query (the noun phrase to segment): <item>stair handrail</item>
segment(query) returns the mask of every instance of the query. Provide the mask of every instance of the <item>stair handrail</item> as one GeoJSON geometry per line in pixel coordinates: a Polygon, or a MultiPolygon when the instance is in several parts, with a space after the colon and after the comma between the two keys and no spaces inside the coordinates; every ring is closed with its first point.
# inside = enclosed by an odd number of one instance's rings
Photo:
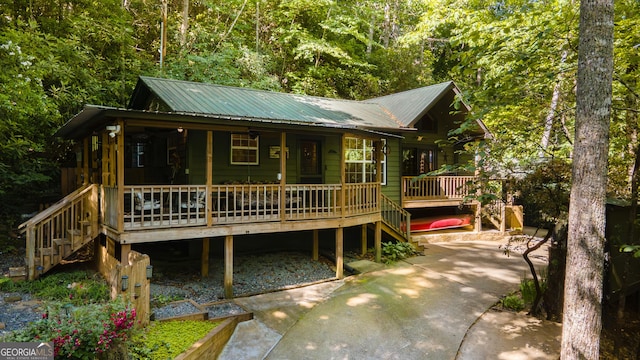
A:
{"type": "Polygon", "coordinates": [[[62,208],[70,204],[78,198],[82,196],[91,191],[93,187],[97,188],[97,184],[87,184],[75,190],[64,197],[55,203],[35,215],[31,218],[19,225],[18,228],[21,232],[25,232],[27,227],[31,226],[49,217],[58,211],[62,208]]]}
{"type": "MultiPolygon", "coordinates": [[[[47,222],[51,223],[51,219],[57,216],[62,216],[77,203],[86,197],[88,201],[86,205],[86,213],[81,214],[73,213],[81,217],[73,220],[90,223],[91,234],[85,234],[94,239],[98,233],[98,206],[97,201],[98,185],[94,184],[88,184],[77,189],[49,207],[23,223],[17,228],[24,234],[26,234],[25,240],[26,250],[26,264],[28,268],[28,277],[31,281],[36,278],[35,259],[37,249],[49,248],[53,246],[52,241],[53,239],[52,234],[47,234],[41,233],[41,227],[46,226],[47,222]],[[93,195],[96,199],[90,199],[93,195]]],[[[62,224],[56,223],[57,227],[63,226],[66,228],[68,224],[62,224]]]]}
{"type": "Polygon", "coordinates": [[[397,203],[384,194],[381,194],[381,203],[382,221],[393,230],[402,235],[405,239],[410,240],[411,228],[411,214],[397,203]]]}

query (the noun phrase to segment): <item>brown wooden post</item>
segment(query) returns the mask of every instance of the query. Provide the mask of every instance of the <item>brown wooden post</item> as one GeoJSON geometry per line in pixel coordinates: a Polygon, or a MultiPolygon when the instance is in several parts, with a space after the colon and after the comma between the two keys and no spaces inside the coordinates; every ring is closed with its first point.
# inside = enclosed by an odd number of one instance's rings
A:
{"type": "Polygon", "coordinates": [[[213,164],[212,166],[213,158],[213,135],[212,131],[207,131],[206,159],[206,199],[205,203],[209,206],[205,209],[205,214],[207,217],[207,226],[210,227],[213,225],[213,217],[211,212],[214,207],[212,203],[212,178],[213,164]]]}
{"type": "Polygon", "coordinates": [[[368,224],[362,224],[361,237],[361,255],[365,255],[367,251],[367,230],[368,224]]]}
{"type": "Polygon", "coordinates": [[[124,189],[125,181],[124,158],[125,154],[124,145],[125,141],[124,132],[124,122],[122,119],[118,119],[117,123],[120,127],[121,131],[116,136],[116,148],[115,161],[116,173],[117,201],[117,228],[120,232],[124,231],[124,189]]]}
{"type": "Polygon", "coordinates": [[[225,261],[224,280],[224,284],[225,298],[229,299],[233,298],[233,235],[227,235],[225,238],[225,261]]]}
{"type": "Polygon", "coordinates": [[[377,221],[376,223],[375,221],[375,241],[374,239],[375,247],[375,261],[377,262],[381,262],[381,248],[382,230],[381,221],[377,221]]]}
{"type": "Polygon", "coordinates": [[[201,265],[201,277],[208,277],[209,275],[209,259],[210,239],[208,238],[203,238],[202,243],[201,265]]]}
{"type": "Polygon", "coordinates": [[[120,261],[122,265],[126,266],[130,265],[129,260],[129,254],[131,251],[131,244],[120,244],[121,254],[121,261],[120,261]]]}
{"type": "Polygon", "coordinates": [[[286,203],[286,144],[286,133],[281,131],[280,148],[280,196],[279,200],[280,216],[281,221],[284,222],[286,213],[285,209],[286,203]]]}
{"type": "Polygon", "coordinates": [[[343,248],[343,229],[344,228],[340,227],[336,229],[336,248],[335,252],[336,262],[336,277],[341,280],[344,276],[344,274],[343,267],[344,269],[343,248]]]}
{"type": "Polygon", "coordinates": [[[89,177],[89,164],[90,158],[89,160],[90,153],[89,149],[91,145],[90,138],[91,140],[91,135],[88,135],[90,136],[84,138],[83,145],[83,153],[82,157],[83,167],[82,173],[83,177],[82,181],[82,185],[85,185],[92,181],[89,177]]]}
{"type": "Polygon", "coordinates": [[[477,232],[481,232],[482,228],[482,225],[481,220],[482,222],[481,213],[481,204],[479,201],[475,201],[475,216],[474,231],[477,232]]]}
{"type": "Polygon", "coordinates": [[[314,228],[313,232],[313,236],[312,253],[312,259],[316,261],[319,259],[319,230],[314,228]]]}
{"type": "Polygon", "coordinates": [[[342,218],[344,218],[346,214],[346,206],[345,202],[346,196],[345,197],[346,188],[345,190],[346,184],[346,160],[345,156],[346,142],[346,136],[344,133],[342,136],[340,162],[340,175],[341,189],[339,201],[340,201],[342,218]]]}

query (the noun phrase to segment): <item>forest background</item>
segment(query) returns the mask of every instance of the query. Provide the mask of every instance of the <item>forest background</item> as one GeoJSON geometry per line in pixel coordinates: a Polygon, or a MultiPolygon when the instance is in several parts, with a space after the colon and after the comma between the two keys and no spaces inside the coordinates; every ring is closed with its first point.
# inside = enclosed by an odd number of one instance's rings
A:
{"type": "MultiPolygon", "coordinates": [[[[229,0],[223,1],[201,0],[0,0],[0,220],[3,237],[20,222],[19,215],[34,211],[40,201],[57,196],[60,165],[75,164],[70,144],[51,135],[87,103],[125,107],[139,75],[154,76],[311,95],[359,100],[452,80],[463,90],[465,102],[472,106],[471,120],[481,117],[496,138],[490,145],[490,163],[504,175],[525,174],[535,165],[553,158],[568,163],[571,159],[575,115],[579,4],[573,1],[389,0],[229,0]],[[167,46],[160,49],[163,35],[167,46]]],[[[609,197],[629,199],[639,151],[638,120],[640,93],[640,1],[622,0],[615,2],[615,27],[614,72],[608,188],[609,197]]]]}

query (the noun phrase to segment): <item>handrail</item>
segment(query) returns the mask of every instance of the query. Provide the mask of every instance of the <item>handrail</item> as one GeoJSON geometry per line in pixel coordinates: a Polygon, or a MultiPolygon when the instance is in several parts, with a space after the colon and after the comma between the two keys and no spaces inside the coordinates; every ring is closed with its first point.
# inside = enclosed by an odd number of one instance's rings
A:
{"type": "Polygon", "coordinates": [[[76,190],[42,212],[20,225],[21,232],[26,233],[26,261],[29,279],[36,279],[36,255],[38,258],[40,271],[44,272],[57,264],[66,256],[82,247],[86,242],[95,238],[98,233],[98,185],[90,184],[76,190]]]}
{"type": "Polygon", "coordinates": [[[94,184],[88,184],[75,190],[64,197],[55,203],[37,214],[23,223],[18,226],[18,229],[22,230],[22,229],[27,227],[33,224],[41,221],[49,217],[61,208],[68,205],[76,199],[76,198],[81,196],[92,190],[93,187],[98,187],[94,184]]]}
{"type": "Polygon", "coordinates": [[[382,220],[385,224],[408,240],[410,239],[411,229],[411,214],[395,202],[385,195],[381,193],[381,204],[382,220]]]}
{"type": "Polygon", "coordinates": [[[402,194],[403,200],[428,200],[451,199],[462,199],[472,191],[472,184],[477,178],[473,176],[428,176],[418,177],[404,176],[402,179],[403,190],[402,194]]]}

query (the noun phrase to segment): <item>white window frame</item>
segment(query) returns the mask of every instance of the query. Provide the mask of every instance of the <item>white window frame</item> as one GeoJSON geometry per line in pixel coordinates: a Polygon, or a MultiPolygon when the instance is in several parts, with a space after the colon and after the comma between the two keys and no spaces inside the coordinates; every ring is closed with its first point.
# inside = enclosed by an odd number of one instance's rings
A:
{"type": "Polygon", "coordinates": [[[242,133],[232,133],[230,137],[230,164],[235,165],[259,165],[259,136],[254,136],[253,138],[250,134],[242,133]],[[241,161],[234,158],[234,150],[247,151],[251,152],[251,151],[255,152],[255,161],[241,161]],[[242,145],[234,145],[234,140],[240,140],[247,143],[242,145]],[[251,143],[255,142],[255,144],[251,143]]]}
{"type": "MultiPolygon", "coordinates": [[[[372,161],[375,157],[374,148],[374,140],[365,138],[346,137],[344,153],[345,153],[345,161],[347,165],[345,171],[347,171],[346,178],[346,183],[366,183],[367,175],[371,175],[375,180],[375,175],[376,167],[374,166],[372,170],[368,172],[367,169],[367,165],[376,164],[372,161]],[[354,182],[349,175],[353,174],[348,172],[349,164],[357,164],[360,168],[355,175],[360,178],[354,182]],[[354,151],[358,152],[355,159],[350,158],[350,153],[354,151]],[[357,146],[359,139],[361,142],[361,147],[357,146]],[[349,147],[353,144],[356,144],[356,147],[349,147]]],[[[386,162],[386,152],[382,151],[381,170],[381,185],[386,185],[387,175],[386,162]]],[[[386,139],[382,139],[382,144],[384,150],[386,147],[386,139]]]]}

